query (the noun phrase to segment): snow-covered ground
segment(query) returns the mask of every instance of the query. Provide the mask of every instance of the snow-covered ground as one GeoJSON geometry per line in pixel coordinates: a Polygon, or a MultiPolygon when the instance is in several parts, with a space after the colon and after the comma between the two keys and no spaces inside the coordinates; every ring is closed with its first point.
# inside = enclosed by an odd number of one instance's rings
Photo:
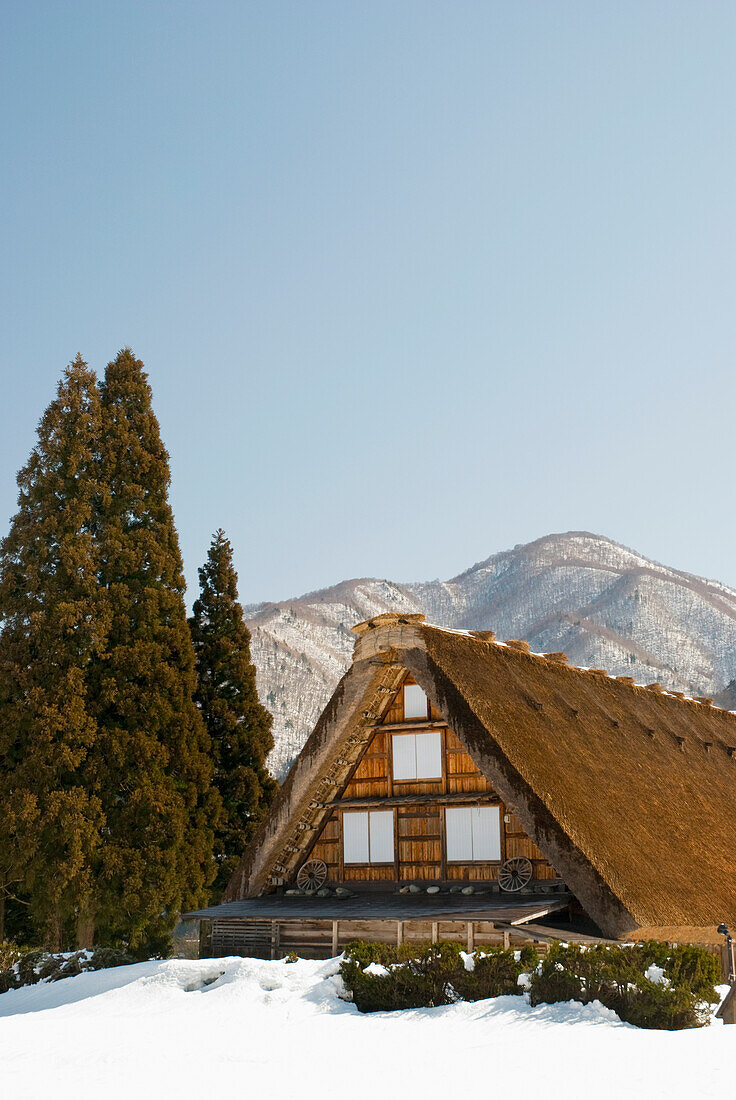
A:
{"type": "Polygon", "coordinates": [[[369,1098],[487,1096],[565,1098],[725,1098],[733,1094],[736,1029],[720,1025],[678,1033],[642,1031],[624,1024],[605,1007],[570,1004],[532,1008],[519,996],[432,1009],[364,1015],[340,998],[337,961],[285,963],[233,958],[212,960],[149,962],[12,991],[0,996],[0,1096],[17,1100],[73,1097],[77,1100],[135,1100],[246,1095],[260,1100],[329,1097],[369,1098]]]}

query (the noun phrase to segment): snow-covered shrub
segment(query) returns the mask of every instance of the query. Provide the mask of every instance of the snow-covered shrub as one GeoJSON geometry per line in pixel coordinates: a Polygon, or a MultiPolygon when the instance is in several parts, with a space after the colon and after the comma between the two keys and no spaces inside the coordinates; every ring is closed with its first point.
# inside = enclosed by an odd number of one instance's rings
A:
{"type": "Polygon", "coordinates": [[[505,995],[519,995],[522,991],[519,981],[521,974],[535,968],[539,960],[536,950],[529,945],[518,951],[491,946],[479,948],[474,955],[474,965],[472,969],[464,968],[462,972],[453,978],[453,985],[460,998],[467,1001],[472,1001],[505,995]]]}
{"type": "MultiPolygon", "coordinates": [[[[69,960],[62,954],[57,955],[53,954],[49,954],[43,960],[38,968],[38,976],[41,981],[54,981],[58,980],[64,976],[63,972],[69,960]]],[[[77,973],[81,972],[81,966],[80,964],[77,973]]]]}
{"type": "Polygon", "coordinates": [[[363,969],[372,963],[378,963],[386,965],[398,961],[399,949],[393,945],[379,942],[356,940],[347,944],[344,949],[343,967],[353,965],[358,966],[363,969]]]}
{"type": "Polygon", "coordinates": [[[8,990],[16,988],[18,983],[17,976],[12,968],[7,968],[7,967],[0,970],[0,994],[7,992],[8,990]]]}
{"type": "Polygon", "coordinates": [[[23,954],[15,965],[14,969],[17,975],[19,985],[32,985],[40,981],[40,975],[39,971],[47,953],[41,949],[36,949],[23,954]]]}
{"type": "Polygon", "coordinates": [[[520,994],[519,977],[525,970],[535,967],[539,957],[533,948],[525,948],[518,952],[497,947],[481,948],[469,957],[462,952],[459,944],[447,941],[434,944],[406,944],[399,947],[383,944],[357,941],[346,946],[341,972],[344,984],[351,992],[356,1006],[363,1012],[434,1006],[465,1000],[473,1001],[494,996],[520,994]]]}
{"type": "Polygon", "coordinates": [[[346,947],[341,968],[343,982],[353,995],[353,1000],[361,1012],[437,1006],[452,1003],[458,998],[453,988],[453,979],[464,969],[458,944],[449,942],[430,944],[409,944],[396,947],[389,945],[356,941],[346,947]]]}
{"type": "Polygon", "coordinates": [[[42,950],[17,951],[14,963],[0,970],[0,993],[23,986],[32,985],[42,981],[53,982],[89,971],[104,969],[134,963],[135,959],[119,948],[98,948],[94,953],[84,950],[71,953],[52,954],[42,950]]]}
{"type": "Polygon", "coordinates": [[[24,954],[28,954],[28,949],[20,947],[14,943],[2,942],[0,946],[0,994],[18,986],[17,964],[24,954]]]}
{"type": "Polygon", "coordinates": [[[87,954],[83,950],[72,954],[52,968],[48,975],[44,974],[43,969],[41,974],[42,978],[46,977],[50,981],[57,981],[65,978],[77,976],[87,969],[87,954]]]}
{"type": "Polygon", "coordinates": [[[120,948],[112,947],[100,947],[95,949],[91,957],[85,963],[85,970],[98,970],[112,968],[125,965],[130,965],[136,961],[133,957],[124,950],[120,948]]]}
{"type": "Polygon", "coordinates": [[[599,1001],[617,1013],[621,1019],[640,1027],[673,1030],[701,1026],[709,1020],[709,1005],[719,1001],[714,986],[721,979],[718,959],[704,948],[688,945],[671,947],[656,940],[625,946],[597,944],[589,946],[554,944],[532,976],[529,995],[532,1005],[574,1000],[584,1003],[599,1001]]]}

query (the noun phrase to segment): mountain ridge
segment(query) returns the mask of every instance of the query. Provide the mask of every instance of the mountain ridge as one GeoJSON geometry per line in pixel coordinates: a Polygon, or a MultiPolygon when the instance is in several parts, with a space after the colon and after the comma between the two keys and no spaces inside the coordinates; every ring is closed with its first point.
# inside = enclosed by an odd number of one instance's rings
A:
{"type": "Polygon", "coordinates": [[[492,555],[446,581],[398,583],[384,578],[354,578],[283,601],[249,605],[243,611],[252,636],[252,649],[261,700],[273,711],[275,747],[270,760],[274,772],[282,777],[300,748],[352,657],[354,623],[385,611],[420,612],[437,625],[459,629],[494,629],[499,638],[524,638],[538,651],[565,651],[573,665],[605,667],[614,674],[628,674],[643,683],[658,680],[673,689],[717,697],[736,678],[736,591],[719,582],[666,566],[608,538],[584,531],[550,534],[492,555]]]}

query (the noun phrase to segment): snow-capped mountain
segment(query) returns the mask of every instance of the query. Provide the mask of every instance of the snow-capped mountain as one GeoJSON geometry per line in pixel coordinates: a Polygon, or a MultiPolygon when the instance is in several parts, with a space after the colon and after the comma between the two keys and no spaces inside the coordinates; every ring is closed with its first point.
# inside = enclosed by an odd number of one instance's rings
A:
{"type": "Polygon", "coordinates": [[[290,600],[247,607],[244,614],[252,634],[252,648],[261,699],[273,711],[275,744],[270,763],[276,775],[283,777],[352,657],[354,637],[350,630],[352,624],[388,610],[423,612],[430,623],[460,629],[493,629],[499,638],[525,638],[536,651],[565,651],[573,664],[603,668],[647,682],[658,680],[670,687],[701,695],[717,695],[736,676],[736,592],[724,585],[662,566],[606,538],[581,531],[549,536],[493,556],[449,581],[407,584],[374,579],[355,579],[290,600]]]}

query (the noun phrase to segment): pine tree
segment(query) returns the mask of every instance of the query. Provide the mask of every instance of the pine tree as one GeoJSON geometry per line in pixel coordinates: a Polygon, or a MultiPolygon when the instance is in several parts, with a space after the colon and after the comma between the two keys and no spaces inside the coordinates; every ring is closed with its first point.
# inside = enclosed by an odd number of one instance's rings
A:
{"type": "Polygon", "coordinates": [[[100,397],[95,377],[79,355],[65,372],[56,396],[39,423],[38,439],[26,466],[18,473],[19,507],[0,549],[0,855],[0,896],[29,902],[37,932],[50,948],[59,948],[74,922],[82,921],[93,890],[91,865],[102,824],[99,800],[85,788],[81,773],[95,741],[96,727],[87,707],[86,672],[105,642],[106,616],[97,581],[98,562],[92,529],[97,488],[97,448],[101,427],[100,397]]]}
{"type": "Polygon", "coordinates": [[[185,613],[182,563],[168,495],[170,477],[167,453],[162,443],[144,367],[127,347],[108,365],[102,385],[101,499],[97,531],[100,554],[100,580],[111,607],[106,656],[96,664],[92,687],[99,732],[88,776],[106,814],[106,829],[99,857],[97,920],[102,940],[125,941],[141,950],[155,950],[169,934],[179,909],[199,903],[214,875],[212,848],[220,801],[212,787],[207,735],[193,697],[196,684],[193,650],[185,613]]]}
{"type": "Polygon", "coordinates": [[[267,770],[266,759],[273,746],[272,716],[258,700],[255,669],[250,656],[250,633],[244,622],[242,609],[238,601],[237,576],[233,565],[231,544],[221,529],[212,538],[205,565],[199,571],[201,594],[194,604],[190,623],[196,659],[197,679],[196,698],[210,736],[215,783],[223,802],[223,818],[215,837],[215,854],[219,869],[214,889],[215,897],[220,895],[277,789],[276,782],[267,770]]]}

